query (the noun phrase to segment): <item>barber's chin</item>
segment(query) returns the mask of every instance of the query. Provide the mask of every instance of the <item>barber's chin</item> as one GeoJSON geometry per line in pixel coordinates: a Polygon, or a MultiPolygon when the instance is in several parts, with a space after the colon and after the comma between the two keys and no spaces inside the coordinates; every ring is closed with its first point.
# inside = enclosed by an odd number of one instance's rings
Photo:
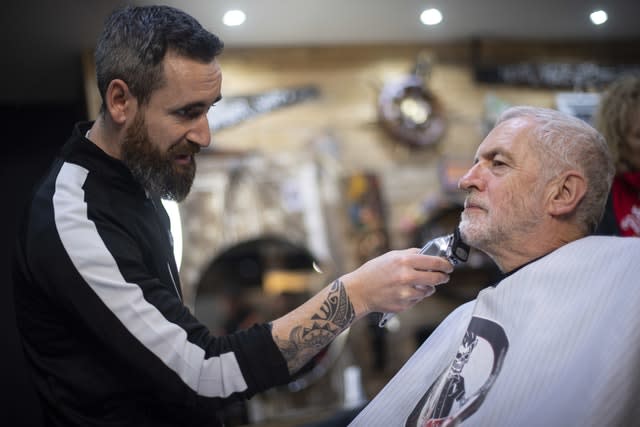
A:
{"type": "MultiPolygon", "coordinates": [[[[195,163],[192,158],[191,161],[183,163],[181,162],[175,162],[173,166],[174,173],[183,177],[192,177],[195,175],[195,171],[196,167],[195,163]]],[[[186,178],[181,178],[184,179],[186,178]]]]}

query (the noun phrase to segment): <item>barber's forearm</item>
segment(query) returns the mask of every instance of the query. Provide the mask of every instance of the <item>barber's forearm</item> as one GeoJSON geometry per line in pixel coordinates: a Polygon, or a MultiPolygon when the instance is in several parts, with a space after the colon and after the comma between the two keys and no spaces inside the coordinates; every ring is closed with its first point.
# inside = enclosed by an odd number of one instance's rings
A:
{"type": "Polygon", "coordinates": [[[295,310],[272,323],[272,333],[274,340],[285,358],[290,372],[295,373],[316,354],[356,320],[371,312],[397,312],[409,308],[425,297],[432,294],[434,286],[448,281],[448,275],[452,270],[451,264],[443,258],[421,255],[416,247],[401,251],[391,251],[367,262],[355,270],[342,276],[295,310]]]}
{"type": "Polygon", "coordinates": [[[301,368],[314,356],[354,322],[358,318],[367,313],[357,313],[349,298],[344,283],[338,279],[330,285],[292,312],[272,322],[272,333],[275,341],[288,364],[289,372],[293,374],[301,368]]]}

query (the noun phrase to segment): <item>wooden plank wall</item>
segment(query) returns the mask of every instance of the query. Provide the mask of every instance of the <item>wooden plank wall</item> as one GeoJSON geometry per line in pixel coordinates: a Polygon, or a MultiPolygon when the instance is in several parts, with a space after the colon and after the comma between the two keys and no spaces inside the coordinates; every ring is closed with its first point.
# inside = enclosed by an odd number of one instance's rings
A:
{"type": "Polygon", "coordinates": [[[319,99],[262,115],[236,127],[223,130],[213,136],[214,143],[223,148],[247,148],[270,152],[303,150],[316,138],[327,135],[335,139],[339,147],[339,162],[345,174],[355,171],[368,170],[380,174],[383,182],[384,197],[390,207],[389,214],[392,241],[400,247],[405,243],[401,234],[404,218],[419,200],[440,189],[435,167],[442,156],[471,159],[485,132],[482,120],[486,95],[492,94],[508,103],[553,107],[556,91],[519,86],[478,84],[473,78],[472,61],[485,64],[513,63],[523,61],[597,61],[604,63],[640,62],[638,42],[598,43],[553,43],[483,41],[432,45],[400,45],[354,46],[244,49],[229,49],[219,58],[223,69],[223,95],[253,94],[277,88],[311,84],[319,87],[321,95],[319,99]],[[436,60],[428,83],[431,89],[444,105],[448,121],[446,134],[436,147],[419,150],[408,150],[388,136],[377,123],[376,104],[379,90],[386,81],[402,77],[411,71],[418,54],[427,52],[436,60]]]}

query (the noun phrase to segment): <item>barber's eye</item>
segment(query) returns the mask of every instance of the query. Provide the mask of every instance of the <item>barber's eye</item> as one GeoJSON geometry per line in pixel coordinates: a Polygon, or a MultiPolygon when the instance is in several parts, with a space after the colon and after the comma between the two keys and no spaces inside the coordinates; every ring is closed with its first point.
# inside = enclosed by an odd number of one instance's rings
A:
{"type": "Polygon", "coordinates": [[[191,108],[188,108],[184,109],[180,109],[176,111],[176,114],[181,117],[186,118],[192,119],[197,117],[201,114],[201,110],[199,109],[191,108]]]}

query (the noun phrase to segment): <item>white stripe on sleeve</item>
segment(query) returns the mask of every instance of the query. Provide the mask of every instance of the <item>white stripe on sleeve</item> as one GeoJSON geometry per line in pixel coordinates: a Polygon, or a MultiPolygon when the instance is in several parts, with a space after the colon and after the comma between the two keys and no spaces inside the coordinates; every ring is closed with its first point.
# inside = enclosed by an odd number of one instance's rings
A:
{"type": "Polygon", "coordinates": [[[167,320],[155,306],[146,301],[139,286],[124,279],[113,257],[100,237],[95,225],[88,217],[83,187],[88,171],[77,164],[64,163],[58,176],[53,201],[56,227],[63,245],[78,272],[102,301],[122,323],[129,332],[179,376],[188,386],[199,394],[208,397],[226,397],[233,393],[246,390],[247,386],[234,354],[230,352],[206,359],[204,350],[188,341],[186,332],[178,325],[167,320]]]}

